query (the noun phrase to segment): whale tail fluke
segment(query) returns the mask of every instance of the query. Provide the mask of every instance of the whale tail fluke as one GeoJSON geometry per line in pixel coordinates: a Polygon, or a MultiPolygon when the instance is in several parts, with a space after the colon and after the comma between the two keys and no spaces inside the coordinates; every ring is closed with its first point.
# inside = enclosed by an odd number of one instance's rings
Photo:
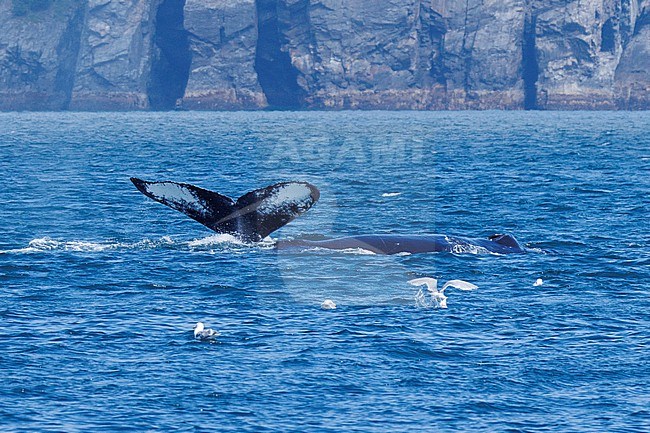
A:
{"type": "Polygon", "coordinates": [[[235,202],[230,198],[211,191],[200,188],[193,185],[168,181],[156,182],[150,182],[135,178],[130,178],[138,190],[148,197],[171,208],[181,212],[211,229],[220,233],[232,233],[235,228],[227,218],[236,211],[235,202]]]}
{"type": "Polygon", "coordinates": [[[246,241],[258,242],[311,208],[319,198],[319,192],[316,187],[306,182],[283,182],[249,192],[235,201],[218,193],[188,184],[169,181],[151,182],[132,177],[131,180],[138,190],[148,197],[165,205],[181,212],[218,233],[230,234],[246,241]]]}

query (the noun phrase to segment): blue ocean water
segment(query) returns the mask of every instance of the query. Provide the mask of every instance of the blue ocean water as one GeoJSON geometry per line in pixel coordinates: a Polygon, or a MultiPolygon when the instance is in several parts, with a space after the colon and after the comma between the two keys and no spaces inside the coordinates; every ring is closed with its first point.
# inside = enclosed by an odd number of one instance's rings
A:
{"type": "Polygon", "coordinates": [[[5,431],[417,431],[551,431],[650,432],[650,122],[648,113],[451,112],[447,113],[330,112],[182,113],[0,113],[0,430],[5,431]],[[321,199],[312,210],[272,235],[276,239],[380,233],[446,233],[475,238],[507,231],[533,251],[515,255],[435,253],[379,257],[359,251],[275,250],[269,245],[247,246],[227,241],[186,217],[143,196],[130,183],[129,176],[191,183],[234,197],[278,181],[306,180],[320,187],[321,199]],[[448,291],[448,309],[428,308],[415,302],[417,290],[406,281],[425,276],[469,281],[479,286],[474,292],[448,291]],[[197,320],[222,333],[214,343],[194,341],[192,329],[197,320]],[[326,312],[319,307],[324,299],[333,299],[339,308],[326,312]]]}

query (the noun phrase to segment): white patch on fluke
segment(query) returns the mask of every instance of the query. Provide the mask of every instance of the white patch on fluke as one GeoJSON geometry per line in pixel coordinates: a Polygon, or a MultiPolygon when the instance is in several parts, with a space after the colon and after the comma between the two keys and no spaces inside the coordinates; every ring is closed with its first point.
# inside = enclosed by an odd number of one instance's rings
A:
{"type": "Polygon", "coordinates": [[[311,190],[307,185],[296,183],[290,183],[277,187],[270,195],[260,202],[260,204],[256,210],[260,213],[275,213],[280,209],[284,209],[291,206],[305,207],[310,202],[311,190]]]}
{"type": "Polygon", "coordinates": [[[145,185],[147,192],[148,192],[157,198],[171,202],[182,202],[188,205],[193,204],[197,202],[197,197],[188,189],[182,186],[172,182],[160,182],[158,183],[148,183],[145,185]]]}

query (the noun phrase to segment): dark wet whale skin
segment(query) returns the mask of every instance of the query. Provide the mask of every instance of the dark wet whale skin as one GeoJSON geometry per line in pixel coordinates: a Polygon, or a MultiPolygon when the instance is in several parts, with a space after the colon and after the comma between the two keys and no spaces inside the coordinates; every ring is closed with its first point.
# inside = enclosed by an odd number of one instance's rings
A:
{"type": "MultiPolygon", "coordinates": [[[[188,184],[169,181],[151,182],[136,178],[130,178],[136,188],[146,196],[186,215],[218,233],[230,234],[246,242],[257,243],[308,210],[318,201],[320,194],[316,187],[306,182],[283,182],[252,191],[235,200],[215,192],[188,184]]],[[[379,254],[450,252],[460,253],[471,252],[473,248],[483,248],[490,252],[504,254],[525,252],[513,236],[506,234],[496,234],[484,239],[474,239],[441,235],[388,235],[365,235],[315,241],[305,240],[281,241],[276,244],[279,249],[294,247],[317,247],[338,250],[359,248],[379,254]]]]}
{"type": "Polygon", "coordinates": [[[425,235],[408,235],[389,234],[385,235],[366,235],[345,237],[325,240],[303,240],[277,241],[277,249],[298,248],[311,248],[315,247],[335,250],[354,249],[360,248],[378,254],[420,253],[443,252],[469,252],[474,247],[483,248],[489,252],[501,254],[524,253],[525,251],[511,235],[504,234],[494,235],[486,239],[457,237],[437,234],[425,235]]]}

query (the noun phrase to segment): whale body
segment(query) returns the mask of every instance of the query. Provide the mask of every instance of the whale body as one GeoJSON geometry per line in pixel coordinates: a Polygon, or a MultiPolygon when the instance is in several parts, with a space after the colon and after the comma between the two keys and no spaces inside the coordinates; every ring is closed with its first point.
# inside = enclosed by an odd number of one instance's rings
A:
{"type": "MultiPolygon", "coordinates": [[[[233,235],[245,242],[259,242],[275,231],[307,211],[318,201],[320,194],[316,187],[306,182],[283,182],[249,192],[235,200],[215,192],[192,185],[170,181],[149,182],[136,178],[130,178],[138,190],[148,197],[171,208],[181,212],[217,233],[233,235]]],[[[506,234],[496,234],[484,239],[469,238],[441,235],[419,235],[378,234],[345,237],[323,240],[304,240],[280,241],[276,243],[277,248],[282,249],[299,247],[310,248],[314,247],[337,250],[354,249],[363,249],[379,254],[446,252],[460,253],[476,251],[481,248],[490,252],[504,254],[525,252],[513,236],[506,234]]]]}
{"type": "Polygon", "coordinates": [[[337,250],[356,249],[362,249],[378,254],[420,253],[441,252],[449,252],[458,253],[487,251],[500,254],[521,253],[525,252],[513,236],[506,234],[495,234],[486,239],[457,237],[437,234],[423,235],[373,234],[375,235],[368,235],[344,237],[324,240],[302,240],[278,241],[277,248],[284,249],[297,247],[310,248],[321,248],[337,250]]]}

